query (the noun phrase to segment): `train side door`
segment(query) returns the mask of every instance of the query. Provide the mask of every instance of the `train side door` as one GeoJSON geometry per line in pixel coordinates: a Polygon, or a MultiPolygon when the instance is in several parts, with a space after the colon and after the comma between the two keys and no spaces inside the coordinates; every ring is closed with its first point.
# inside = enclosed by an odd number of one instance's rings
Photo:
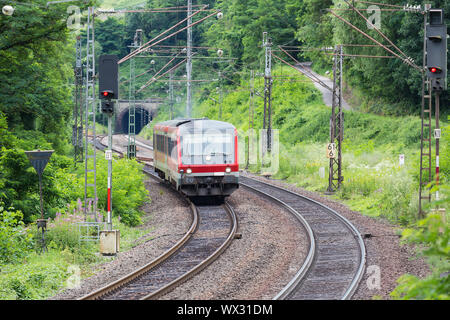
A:
{"type": "Polygon", "coordinates": [[[166,135],[164,135],[164,160],[167,167],[168,169],[168,136],[166,135]]]}

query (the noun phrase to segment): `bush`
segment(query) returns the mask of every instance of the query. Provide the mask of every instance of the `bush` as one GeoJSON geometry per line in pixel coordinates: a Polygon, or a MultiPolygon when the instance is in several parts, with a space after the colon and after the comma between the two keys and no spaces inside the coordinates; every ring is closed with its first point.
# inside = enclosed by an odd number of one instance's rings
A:
{"type": "Polygon", "coordinates": [[[70,272],[70,266],[76,266],[81,267],[81,273],[85,272],[87,263],[96,262],[100,260],[93,253],[92,245],[88,244],[83,249],[72,252],[66,249],[61,251],[49,248],[48,252],[44,254],[32,253],[26,257],[26,263],[15,265],[10,264],[3,266],[0,275],[0,300],[28,300],[45,299],[54,295],[57,291],[65,286],[68,279],[73,273],[70,272]]]}
{"type": "Polygon", "coordinates": [[[426,248],[422,250],[422,254],[427,257],[433,269],[433,273],[424,279],[420,279],[412,275],[407,274],[402,276],[397,280],[399,284],[391,294],[395,299],[429,299],[450,300],[450,275],[448,271],[450,268],[450,247],[449,243],[450,235],[449,223],[439,214],[429,214],[426,218],[417,222],[414,228],[405,229],[402,234],[402,241],[423,244],[426,248]]]}
{"type": "Polygon", "coordinates": [[[19,211],[14,211],[14,208],[9,208],[9,210],[5,210],[3,202],[0,201],[0,262],[5,263],[17,263],[31,251],[32,245],[31,238],[32,240],[32,236],[24,227],[24,223],[22,222],[23,214],[19,211]]]}
{"type": "MultiPolygon", "coordinates": [[[[47,245],[51,249],[55,249],[62,250],[67,249],[72,251],[72,252],[81,247],[80,240],[80,235],[77,228],[76,223],[84,221],[84,217],[80,214],[82,213],[70,214],[71,213],[63,214],[57,213],[55,219],[49,221],[48,225],[48,229],[45,236],[47,245]]],[[[37,240],[41,238],[41,231],[37,231],[35,235],[35,239],[37,240]]],[[[36,244],[39,244],[39,241],[35,241],[36,244]]]]}
{"type": "MultiPolygon", "coordinates": [[[[144,175],[142,171],[142,165],[135,160],[131,160],[123,158],[119,159],[115,157],[113,161],[112,198],[112,210],[115,217],[121,217],[122,222],[131,226],[135,226],[141,223],[141,217],[144,213],[139,209],[146,201],[150,201],[150,199],[144,183],[144,175]]],[[[97,158],[97,186],[98,208],[104,212],[107,210],[107,192],[108,162],[100,154],[97,158]]],[[[84,171],[79,167],[77,181],[74,186],[76,190],[72,195],[80,198],[84,198],[84,171]]],[[[90,193],[88,197],[94,197],[90,193]]]]}

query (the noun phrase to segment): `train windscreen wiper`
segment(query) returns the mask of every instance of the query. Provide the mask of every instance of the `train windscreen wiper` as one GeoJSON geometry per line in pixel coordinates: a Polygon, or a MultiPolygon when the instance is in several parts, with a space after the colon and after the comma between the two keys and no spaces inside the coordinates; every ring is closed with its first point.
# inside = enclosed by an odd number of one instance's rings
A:
{"type": "Polygon", "coordinates": [[[212,156],[218,155],[231,156],[231,153],[216,152],[211,152],[210,155],[214,155],[212,156]]]}

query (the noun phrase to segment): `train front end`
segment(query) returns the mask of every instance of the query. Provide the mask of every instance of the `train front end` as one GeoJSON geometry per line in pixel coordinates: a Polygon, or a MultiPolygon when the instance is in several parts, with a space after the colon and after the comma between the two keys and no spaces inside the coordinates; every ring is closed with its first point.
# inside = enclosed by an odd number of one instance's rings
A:
{"type": "Polygon", "coordinates": [[[237,132],[234,126],[225,122],[210,120],[197,120],[187,122],[179,126],[178,135],[178,149],[179,155],[178,172],[180,175],[179,187],[180,191],[189,197],[210,197],[223,198],[232,194],[239,186],[238,142],[237,132]]]}

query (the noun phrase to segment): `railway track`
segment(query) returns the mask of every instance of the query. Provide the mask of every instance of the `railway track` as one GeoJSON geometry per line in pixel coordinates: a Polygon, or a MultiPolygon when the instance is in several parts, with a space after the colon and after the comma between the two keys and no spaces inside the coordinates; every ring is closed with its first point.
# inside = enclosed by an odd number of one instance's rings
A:
{"type": "Polygon", "coordinates": [[[173,247],[165,253],[147,265],[105,287],[100,289],[81,298],[83,300],[101,299],[106,300],[147,300],[156,298],[161,295],[168,292],[200,271],[212,262],[226,249],[233,239],[237,228],[236,216],[229,205],[225,204],[224,206],[193,207],[196,217],[188,233],[173,247]]]}
{"type": "Polygon", "coordinates": [[[351,223],[335,211],[315,201],[285,189],[257,180],[240,176],[241,185],[281,205],[297,217],[304,226],[309,237],[309,252],[302,266],[292,280],[273,299],[301,300],[305,299],[309,300],[324,299],[330,300],[343,299],[350,299],[356,290],[364,272],[366,253],[364,243],[359,233],[351,223]]]}
{"type": "MultiPolygon", "coordinates": [[[[92,300],[96,299],[111,300],[144,300],[153,299],[171,290],[197,273],[218,258],[223,251],[230,245],[235,236],[237,229],[237,218],[233,209],[228,203],[218,206],[196,206],[190,202],[193,218],[193,222],[187,233],[175,245],[160,256],[142,267],[108,285],[80,298],[80,300],[92,300]]],[[[144,172],[153,178],[162,181],[149,165],[145,165],[144,172]]],[[[95,146],[102,150],[104,146],[97,142],[95,146]]]]}
{"type": "Polygon", "coordinates": [[[300,300],[305,299],[309,300],[322,299],[332,300],[343,299],[350,299],[356,290],[365,270],[366,252],[364,242],[359,232],[349,221],[334,210],[316,201],[283,188],[240,175],[240,185],[268,198],[284,207],[300,220],[305,229],[309,239],[309,252],[304,262],[292,280],[276,295],[273,299],[300,300]]]}
{"type": "MultiPolygon", "coordinates": [[[[275,202],[285,208],[298,218],[304,227],[309,239],[309,252],[303,264],[294,277],[273,299],[299,300],[306,299],[310,300],[321,299],[333,300],[340,299],[350,299],[356,290],[364,272],[366,255],[364,243],[360,234],[350,222],[335,211],[318,202],[283,188],[264,182],[240,175],[240,185],[275,202]]],[[[152,170],[147,165],[145,170],[152,170]]]]}

